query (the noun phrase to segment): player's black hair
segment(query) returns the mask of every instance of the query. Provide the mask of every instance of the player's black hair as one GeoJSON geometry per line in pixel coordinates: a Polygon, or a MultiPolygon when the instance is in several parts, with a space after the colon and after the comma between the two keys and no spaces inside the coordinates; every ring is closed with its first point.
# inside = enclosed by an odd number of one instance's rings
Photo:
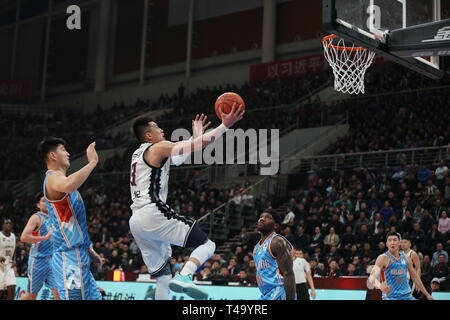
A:
{"type": "Polygon", "coordinates": [[[143,140],[143,136],[145,132],[148,128],[149,126],[149,122],[153,121],[152,120],[151,116],[146,115],[142,115],[135,119],[134,123],[133,124],[133,131],[135,136],[137,140],[141,141],[143,140]]]}
{"type": "Polygon", "coordinates": [[[37,192],[39,193],[35,194],[34,199],[34,204],[35,204],[39,203],[41,198],[44,196],[43,192],[39,191],[41,192],[37,192]]]}
{"type": "Polygon", "coordinates": [[[64,139],[60,138],[52,137],[47,137],[39,143],[38,148],[38,152],[40,156],[44,161],[44,163],[47,159],[47,156],[49,152],[55,151],[58,146],[63,145],[67,150],[67,144],[64,139]]]}
{"type": "Polygon", "coordinates": [[[272,215],[273,219],[274,219],[275,223],[280,224],[281,224],[282,221],[280,215],[275,211],[271,209],[267,209],[262,212],[263,213],[270,213],[268,214],[272,215]]]}
{"type": "Polygon", "coordinates": [[[404,237],[400,240],[406,240],[410,242],[411,243],[412,243],[411,239],[408,237],[404,237]]]}
{"type": "Polygon", "coordinates": [[[401,233],[395,232],[391,232],[387,233],[386,237],[386,241],[390,236],[397,236],[399,240],[402,240],[402,238],[400,234],[401,233]]]}

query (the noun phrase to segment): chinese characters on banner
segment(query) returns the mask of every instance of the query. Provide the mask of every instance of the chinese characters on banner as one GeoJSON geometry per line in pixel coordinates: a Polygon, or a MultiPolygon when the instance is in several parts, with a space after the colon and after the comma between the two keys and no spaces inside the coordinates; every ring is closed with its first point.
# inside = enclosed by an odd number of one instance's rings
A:
{"type": "Polygon", "coordinates": [[[327,70],[329,66],[325,59],[323,54],[319,54],[315,55],[303,57],[294,59],[278,61],[250,66],[250,82],[278,79],[296,77],[307,74],[313,74],[318,72],[327,70]]]}
{"type": "Polygon", "coordinates": [[[23,81],[10,81],[0,80],[0,99],[23,100],[28,100],[32,98],[32,87],[31,82],[23,81]]]}
{"type": "MultiPolygon", "coordinates": [[[[314,55],[306,56],[288,60],[284,60],[250,66],[250,83],[253,83],[257,81],[261,81],[297,77],[308,74],[313,74],[324,71],[328,71],[332,72],[331,68],[325,58],[323,53],[314,55]]],[[[374,62],[374,64],[383,64],[387,62],[383,57],[377,57],[374,62]]]]}

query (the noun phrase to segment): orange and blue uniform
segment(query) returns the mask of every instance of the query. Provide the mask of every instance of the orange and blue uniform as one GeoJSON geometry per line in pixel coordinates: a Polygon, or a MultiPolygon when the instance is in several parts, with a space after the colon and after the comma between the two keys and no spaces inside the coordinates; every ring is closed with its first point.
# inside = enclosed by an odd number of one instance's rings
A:
{"type": "Polygon", "coordinates": [[[89,238],[85,207],[81,195],[77,190],[65,195],[63,199],[56,201],[48,200],[45,191],[45,185],[47,177],[54,172],[48,171],[43,184],[43,190],[46,201],[50,223],[52,230],[53,254],[52,259],[52,267],[54,278],[59,295],[61,300],[101,300],[102,297],[90,269],[90,263],[89,248],[92,242],[89,238]]]}
{"type": "MultiPolygon", "coordinates": [[[[53,246],[51,240],[45,240],[32,245],[28,261],[28,292],[37,295],[44,284],[49,288],[52,289],[56,288],[56,284],[53,278],[52,270],[51,266],[53,246]]],[[[42,222],[39,230],[32,233],[35,236],[44,236],[48,234],[49,222],[48,216],[38,211],[35,215],[39,216],[42,222]]]]}

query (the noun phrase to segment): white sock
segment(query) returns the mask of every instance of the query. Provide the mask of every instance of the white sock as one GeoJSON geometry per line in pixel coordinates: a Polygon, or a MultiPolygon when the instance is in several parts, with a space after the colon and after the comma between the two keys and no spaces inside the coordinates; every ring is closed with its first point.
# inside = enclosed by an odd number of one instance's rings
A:
{"type": "Polygon", "coordinates": [[[192,261],[188,261],[183,268],[180,273],[182,275],[186,275],[190,274],[193,275],[198,268],[200,266],[213,255],[216,248],[216,246],[214,242],[208,239],[205,243],[196,248],[191,254],[189,257],[194,258],[200,262],[200,265],[198,266],[194,263],[192,261]]]}
{"type": "Polygon", "coordinates": [[[182,275],[193,275],[198,268],[198,267],[195,263],[191,261],[187,261],[184,266],[180,273],[182,275]]]}
{"type": "Polygon", "coordinates": [[[173,276],[169,275],[164,275],[159,277],[158,277],[156,281],[157,282],[156,287],[155,296],[155,300],[169,300],[169,283],[173,276]]]}

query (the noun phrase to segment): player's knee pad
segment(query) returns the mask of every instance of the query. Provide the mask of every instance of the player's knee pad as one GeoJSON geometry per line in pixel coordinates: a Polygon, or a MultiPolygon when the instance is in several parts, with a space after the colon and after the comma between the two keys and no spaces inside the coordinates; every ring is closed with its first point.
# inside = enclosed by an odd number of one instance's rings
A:
{"type": "Polygon", "coordinates": [[[200,229],[199,229],[197,225],[194,225],[187,239],[185,246],[187,248],[196,248],[201,245],[205,243],[208,239],[208,237],[205,232],[204,232],[200,229]]]}

